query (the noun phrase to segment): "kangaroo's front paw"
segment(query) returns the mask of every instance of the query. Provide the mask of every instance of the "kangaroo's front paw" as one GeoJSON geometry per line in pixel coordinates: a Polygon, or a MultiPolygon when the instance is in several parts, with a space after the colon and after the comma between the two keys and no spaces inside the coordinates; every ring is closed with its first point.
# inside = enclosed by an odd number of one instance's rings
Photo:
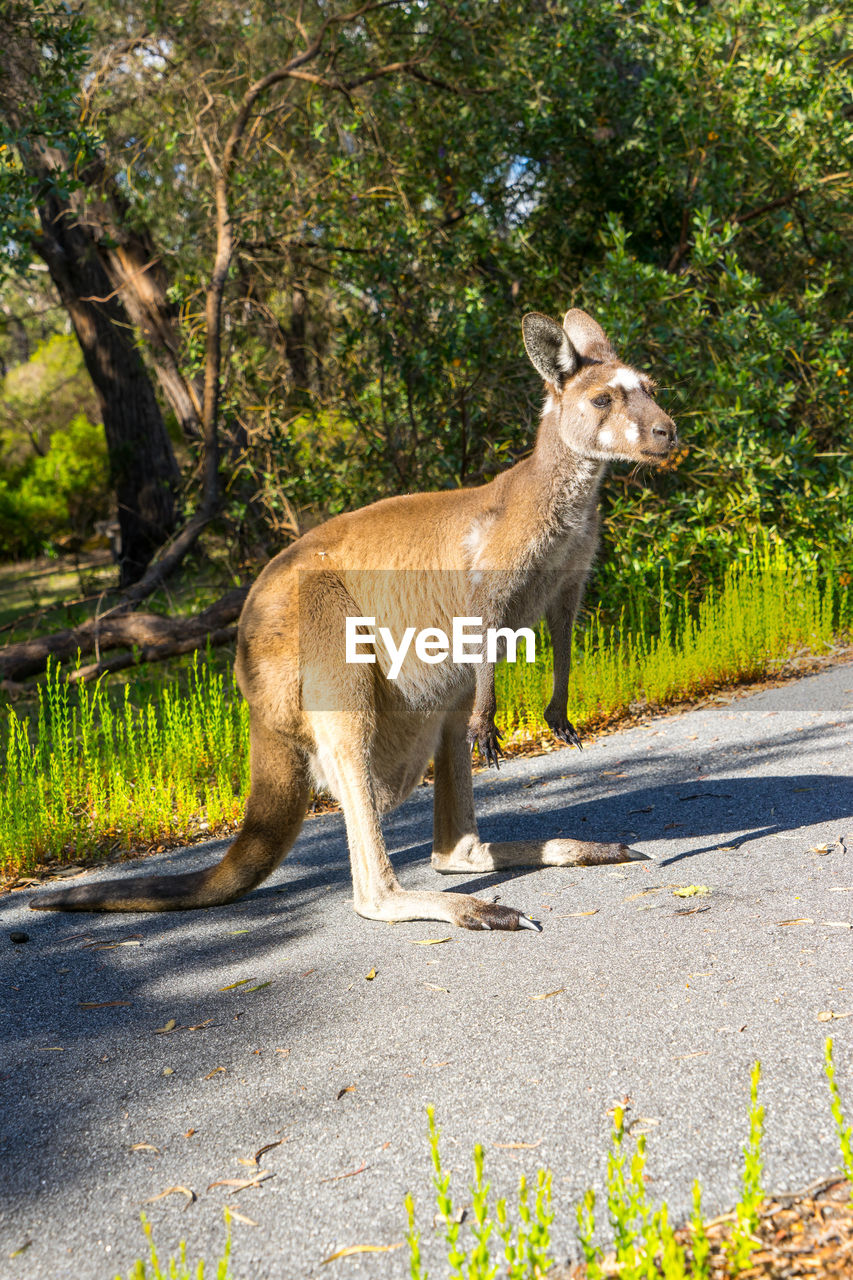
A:
{"type": "Polygon", "coordinates": [[[496,904],[483,902],[478,899],[469,899],[457,922],[460,927],[476,930],[496,930],[515,931],[519,929],[527,929],[539,932],[542,926],[515,909],[496,904]]]}
{"type": "Polygon", "coordinates": [[[473,756],[475,747],[479,749],[480,757],[486,761],[489,767],[493,764],[499,770],[499,757],[504,755],[500,745],[501,736],[492,717],[479,716],[475,713],[469,722],[467,734],[467,742],[473,756]]]}
{"type": "Polygon", "coordinates": [[[558,739],[582,750],[582,742],[576,730],[564,713],[555,713],[550,706],[545,709],[544,716],[546,723],[558,739]]]}

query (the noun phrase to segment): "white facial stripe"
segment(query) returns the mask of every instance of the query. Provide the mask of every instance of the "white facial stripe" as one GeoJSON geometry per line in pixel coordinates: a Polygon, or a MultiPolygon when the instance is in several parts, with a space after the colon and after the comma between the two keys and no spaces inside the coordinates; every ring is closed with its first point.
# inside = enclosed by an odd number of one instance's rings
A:
{"type": "Polygon", "coordinates": [[[607,384],[612,387],[620,387],[627,391],[638,389],[641,384],[638,376],[632,370],[625,368],[620,368],[607,384]]]}
{"type": "Polygon", "coordinates": [[[609,446],[613,440],[613,432],[608,428],[604,428],[598,432],[598,443],[603,446],[609,446]]]}
{"type": "Polygon", "coordinates": [[[639,437],[639,431],[636,423],[631,422],[626,429],[625,434],[626,440],[632,443],[636,442],[639,437]]]}
{"type": "Polygon", "coordinates": [[[558,403],[554,396],[549,393],[546,398],[543,409],[543,414],[552,412],[558,409],[558,403]]]}

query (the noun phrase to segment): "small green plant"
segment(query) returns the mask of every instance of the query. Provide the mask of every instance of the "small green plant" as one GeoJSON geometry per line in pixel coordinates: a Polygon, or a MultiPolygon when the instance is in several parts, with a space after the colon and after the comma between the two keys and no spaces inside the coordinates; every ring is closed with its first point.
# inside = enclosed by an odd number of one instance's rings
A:
{"type": "Polygon", "coordinates": [[[853,1204],[853,1128],[845,1123],[840,1094],[835,1077],[835,1067],[833,1057],[833,1037],[827,1037],[825,1045],[825,1068],[830,1090],[832,1115],[836,1125],[844,1169],[850,1185],[850,1199],[853,1204]]]}
{"type": "Polygon", "coordinates": [[[759,1208],[763,1198],[761,1179],[763,1164],[760,1150],[763,1133],[764,1107],[758,1103],[758,1090],[760,1079],[760,1062],[756,1061],[752,1069],[751,1080],[748,1142],[743,1149],[744,1159],[741,1197],[735,1209],[735,1222],[729,1246],[729,1254],[733,1273],[737,1274],[748,1267],[751,1254],[760,1246],[754,1235],[759,1225],[759,1208]]]}
{"type": "MultiPolygon", "coordinates": [[[[507,1280],[525,1280],[542,1277],[552,1265],[550,1227],[554,1215],[551,1205],[551,1173],[540,1169],[536,1181],[536,1194],[531,1206],[528,1183],[523,1175],[520,1180],[518,1202],[518,1222],[515,1229],[509,1219],[505,1199],[498,1200],[493,1215],[489,1207],[489,1184],[484,1181],[484,1151],[479,1143],[474,1150],[474,1180],[470,1188],[472,1198],[470,1232],[472,1239],[470,1253],[460,1245],[460,1234],[464,1213],[455,1209],[450,1191],[450,1174],[443,1171],[439,1146],[440,1133],[435,1123],[434,1107],[428,1106],[427,1111],[438,1215],[443,1223],[449,1269],[447,1273],[448,1280],[494,1280],[501,1263],[492,1260],[490,1240],[494,1233],[501,1239],[507,1268],[507,1280]]],[[[408,1194],[405,1201],[408,1218],[408,1240],[410,1256],[410,1273],[413,1280],[427,1280],[427,1274],[422,1268],[412,1197],[408,1194]]]]}
{"type": "Polygon", "coordinates": [[[695,1280],[710,1280],[709,1258],[711,1247],[705,1228],[701,1202],[701,1183],[695,1178],[693,1185],[693,1211],[691,1218],[692,1240],[691,1244],[692,1260],[692,1275],[695,1280]]]}
{"type": "MultiPolygon", "coordinates": [[[[195,1271],[191,1271],[186,1256],[186,1242],[180,1242],[178,1259],[171,1257],[165,1269],[161,1267],[153,1240],[152,1228],[144,1213],[140,1217],[149,1243],[150,1253],[149,1264],[137,1259],[126,1280],[203,1280],[206,1274],[204,1261],[200,1260],[195,1271]]],[[[227,1208],[224,1213],[227,1231],[223,1255],[216,1268],[213,1280],[232,1280],[229,1265],[231,1247],[230,1214],[227,1208]]],[[[116,1280],[122,1280],[122,1276],[116,1276],[116,1280]]]]}

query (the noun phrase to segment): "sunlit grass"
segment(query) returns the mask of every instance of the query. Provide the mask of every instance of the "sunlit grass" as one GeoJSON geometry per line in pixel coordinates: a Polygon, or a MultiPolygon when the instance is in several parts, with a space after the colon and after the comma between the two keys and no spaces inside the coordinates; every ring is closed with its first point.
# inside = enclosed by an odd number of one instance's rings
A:
{"type": "MultiPolygon", "coordinates": [[[[577,727],[612,720],[639,701],[658,706],[691,697],[723,684],[760,678],[779,660],[802,648],[819,654],[832,646],[836,632],[849,626],[851,618],[849,575],[819,572],[818,568],[793,564],[782,545],[757,549],[751,556],[732,564],[719,591],[711,591],[695,612],[686,607],[673,612],[660,605],[667,595],[662,582],[659,601],[632,602],[637,627],[604,626],[595,615],[576,636],[569,690],[569,717],[577,727]]],[[[498,723],[510,735],[539,736],[545,728],[541,713],[551,694],[552,658],[547,640],[537,646],[537,664],[502,665],[497,672],[498,723]]]]}
{"type": "Polygon", "coordinates": [[[0,869],[5,876],[29,870],[46,859],[66,860],[164,840],[191,839],[235,821],[241,815],[248,786],[248,710],[231,679],[202,660],[190,668],[185,689],[173,677],[154,694],[136,705],[130,685],[120,686],[118,699],[111,698],[108,681],[70,687],[54,665],[40,689],[37,717],[21,718],[9,707],[2,740],[6,766],[0,795],[0,869]]]}
{"type": "MultiPolygon", "coordinates": [[[[232,825],[241,815],[248,785],[248,712],[230,676],[205,659],[195,661],[181,681],[174,673],[153,684],[150,672],[144,682],[69,686],[55,666],[39,687],[38,712],[24,717],[9,706],[0,725],[0,756],[6,763],[0,790],[0,874],[4,879],[30,871],[44,861],[69,861],[114,850],[197,838],[232,825]]],[[[732,566],[720,590],[709,595],[696,611],[667,612],[657,600],[632,602],[636,628],[605,627],[595,616],[579,631],[569,694],[569,716],[578,728],[613,719],[638,702],[662,704],[690,697],[721,684],[760,677],[779,659],[796,650],[826,651],[839,630],[850,626],[851,598],[844,576],[793,565],[782,547],[763,548],[732,566]]],[[[536,662],[497,668],[498,721],[511,738],[537,738],[547,731],[541,714],[550,697],[551,655],[548,644],[540,644],[536,662]]]]}

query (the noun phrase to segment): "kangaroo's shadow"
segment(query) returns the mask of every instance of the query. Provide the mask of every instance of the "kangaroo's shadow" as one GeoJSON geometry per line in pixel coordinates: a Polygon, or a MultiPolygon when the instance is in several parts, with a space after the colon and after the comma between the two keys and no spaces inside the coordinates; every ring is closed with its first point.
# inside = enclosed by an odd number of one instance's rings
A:
{"type": "MultiPolygon", "coordinates": [[[[483,841],[542,840],[559,836],[604,842],[621,841],[640,847],[650,842],[690,838],[691,847],[659,860],[658,865],[666,867],[725,845],[736,848],[747,842],[823,823],[853,821],[853,789],[847,780],[836,776],[808,774],[776,776],[719,778],[712,781],[679,780],[591,795],[592,787],[545,777],[542,786],[521,790],[517,779],[494,780],[486,803],[479,802],[478,828],[483,841]],[[507,802],[516,801],[511,812],[507,812],[507,802]]],[[[429,859],[431,845],[423,841],[424,806],[409,803],[392,815],[386,826],[394,864],[403,867],[429,859]]],[[[463,886],[468,891],[491,887],[513,877],[537,871],[535,867],[484,876],[463,886]]],[[[463,887],[455,876],[451,887],[463,887]]]]}

